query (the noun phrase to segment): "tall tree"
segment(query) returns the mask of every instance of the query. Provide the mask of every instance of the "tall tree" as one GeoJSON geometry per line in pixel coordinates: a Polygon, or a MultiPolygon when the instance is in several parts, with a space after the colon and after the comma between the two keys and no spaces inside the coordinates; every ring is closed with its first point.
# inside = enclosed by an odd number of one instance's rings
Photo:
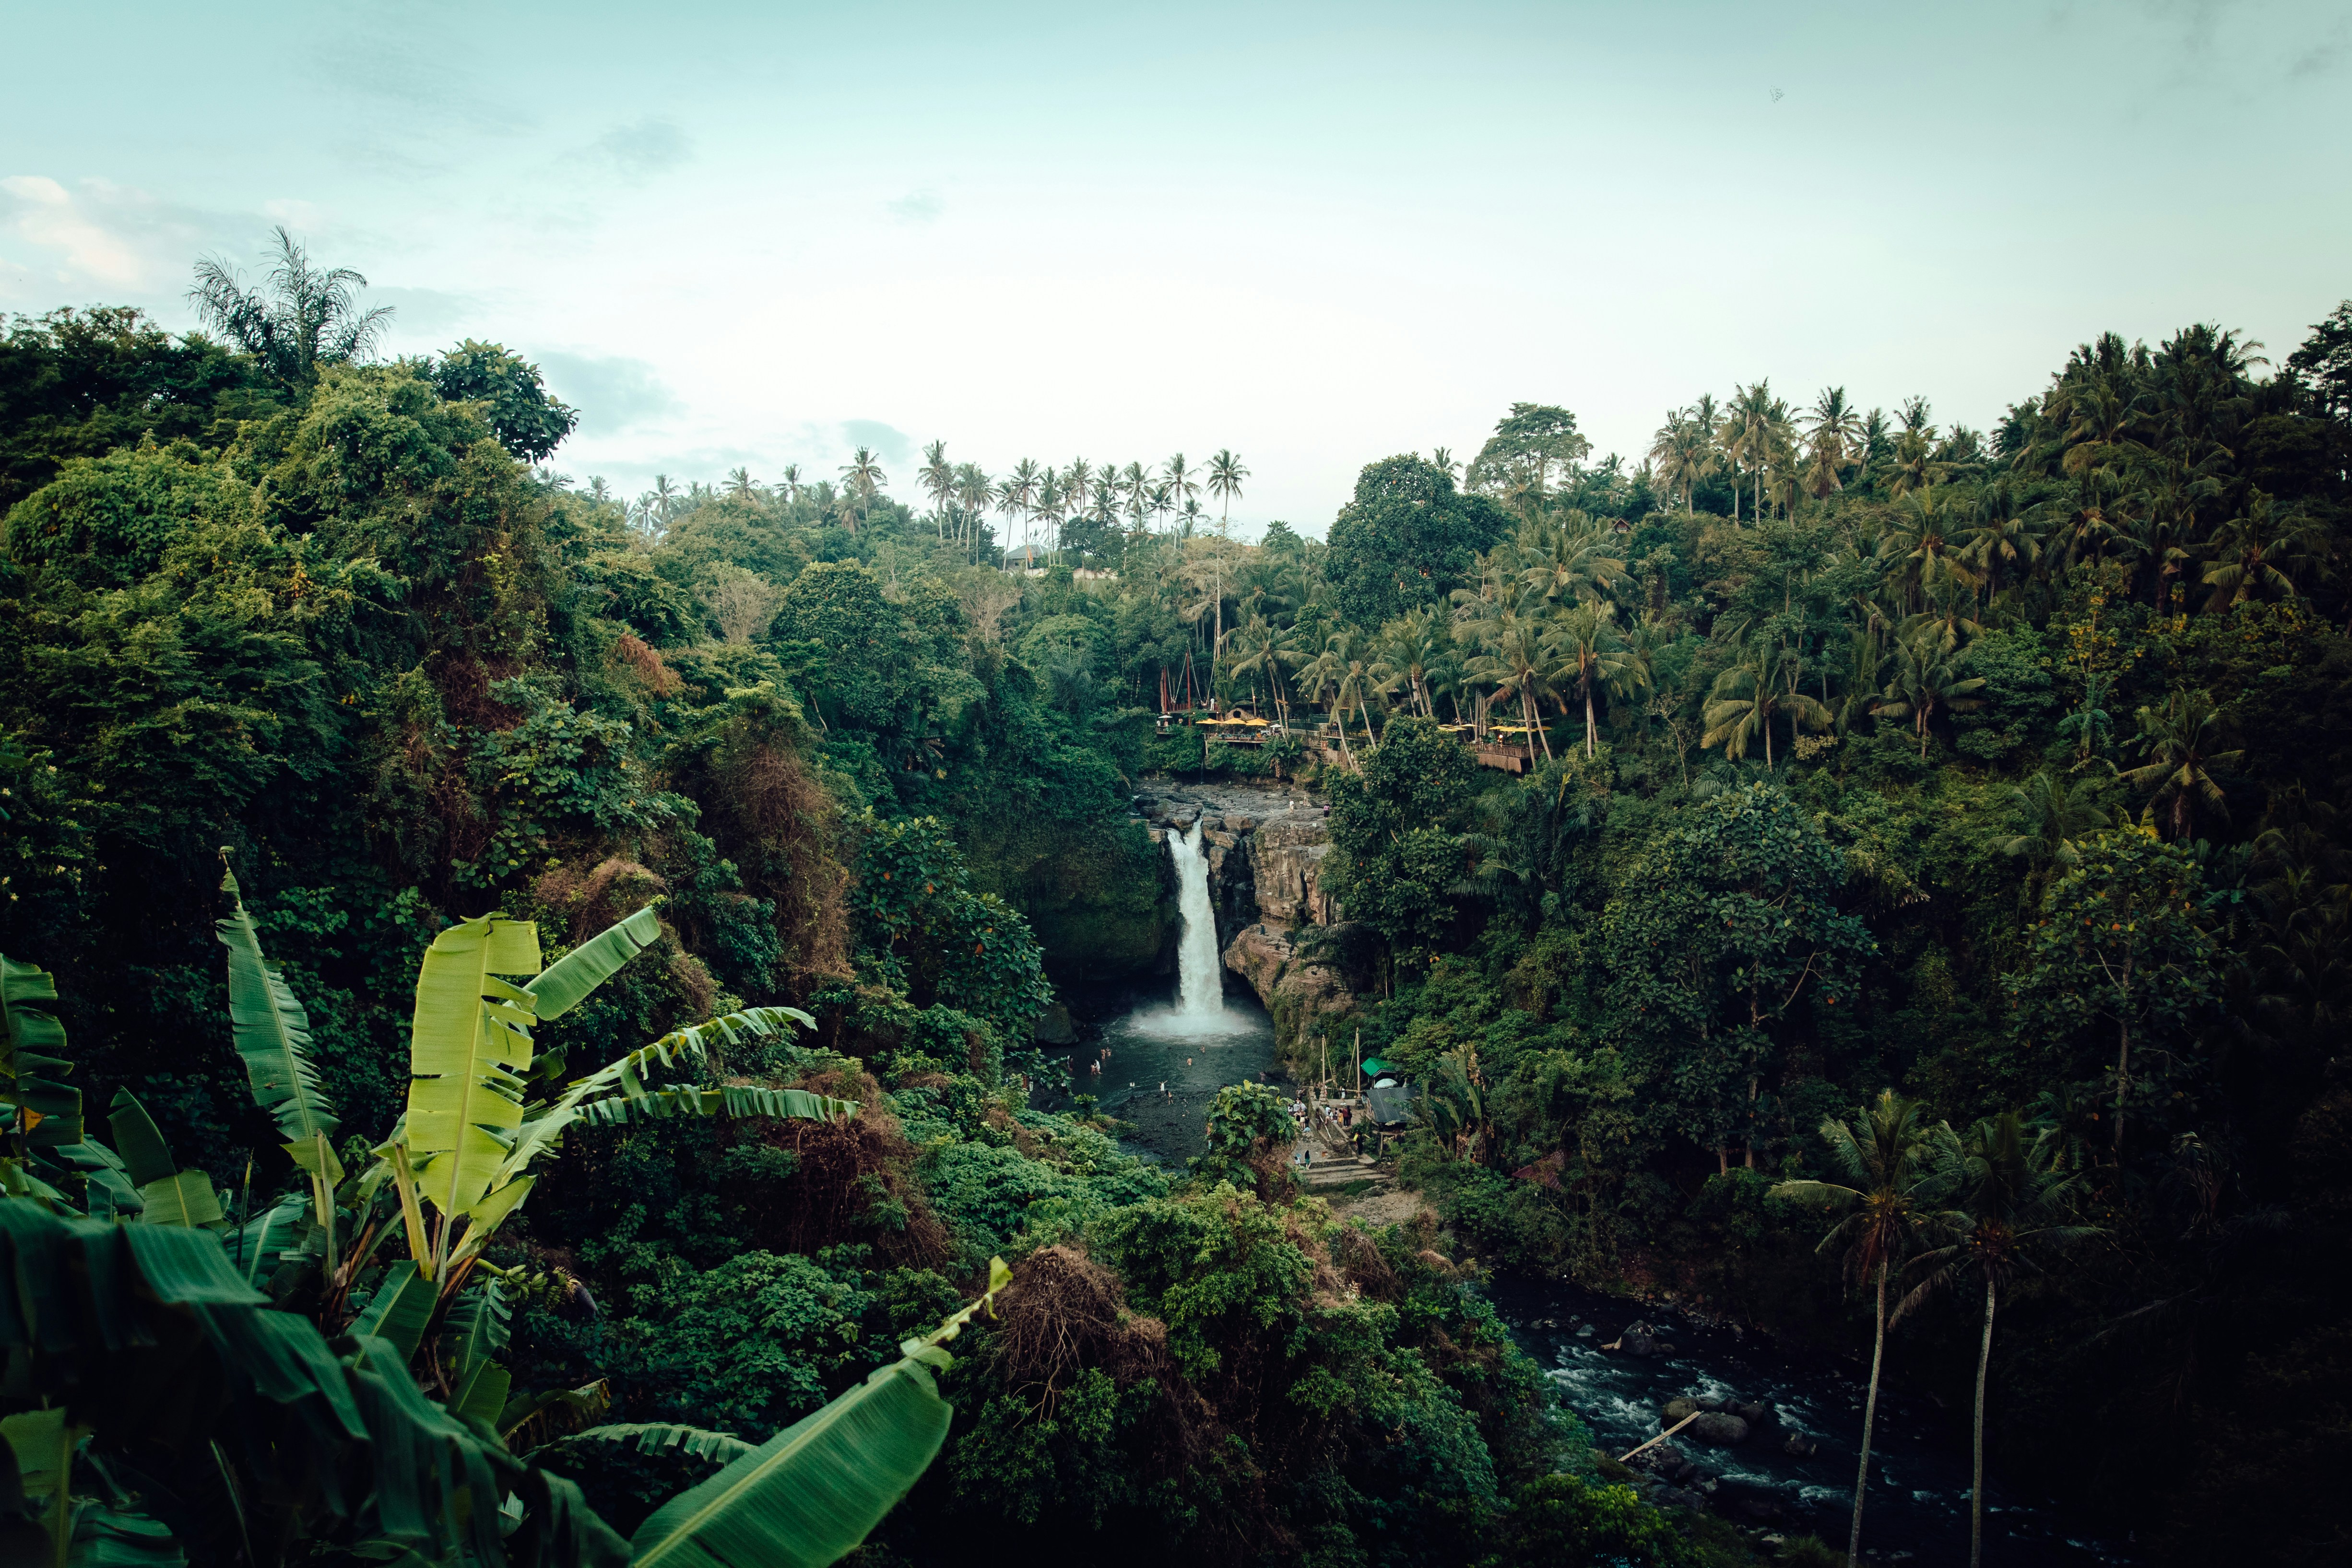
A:
{"type": "Polygon", "coordinates": [[[2074,1210],[2084,1190],[2081,1176],[2064,1170],[2054,1158],[2054,1144],[2029,1143],[2026,1127],[2017,1113],[2009,1112],[1976,1124],[1964,1142],[1939,1127],[1935,1155],[1960,1202],[1930,1221],[1931,1234],[1941,1243],[1918,1256],[1908,1274],[1918,1281],[1895,1310],[1897,1323],[1933,1295],[1967,1285],[1982,1284],[1983,1323],[1975,1389],[1970,1505],[1970,1568],[1980,1568],[1982,1559],[1983,1458],[1987,1376],[2000,1294],[2026,1274],[2042,1272],[2101,1233],[2076,1221],[2074,1210]]]}
{"type": "Polygon", "coordinates": [[[274,229],[273,264],[267,277],[268,292],[246,287],[241,274],[216,256],[199,259],[189,297],[202,321],[260,361],[272,375],[298,385],[313,380],[320,364],[366,360],[394,313],[391,307],[361,308],[356,291],[369,286],[365,277],[353,269],[313,267],[304,249],[282,225],[274,229]]]}
{"type": "Polygon", "coordinates": [[[1890,1271],[1907,1259],[1943,1186],[1941,1171],[1927,1158],[1927,1130],[1919,1103],[1901,1098],[1890,1088],[1867,1108],[1859,1128],[1835,1118],[1825,1118],[1818,1130],[1839,1181],[1798,1180],[1771,1187],[1769,1196],[1843,1216],[1819,1244],[1818,1252],[1842,1247],[1849,1283],[1869,1282],[1875,1297],[1874,1346],[1847,1554],[1848,1563],[1860,1563],[1860,1541],[1887,1323],[1887,1288],[1890,1271]]]}
{"type": "Polygon", "coordinates": [[[1222,448],[1210,459],[1207,486],[1211,495],[1222,502],[1221,526],[1229,524],[1231,502],[1242,496],[1244,483],[1249,476],[1250,471],[1230,449],[1222,448]]]}

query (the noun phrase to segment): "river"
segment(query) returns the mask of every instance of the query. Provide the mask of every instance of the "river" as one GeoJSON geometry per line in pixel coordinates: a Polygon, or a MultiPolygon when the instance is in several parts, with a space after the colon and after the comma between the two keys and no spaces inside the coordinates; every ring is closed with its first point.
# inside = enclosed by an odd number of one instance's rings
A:
{"type": "MultiPolygon", "coordinates": [[[[1718,1448],[1677,1437],[1675,1445],[1697,1469],[1687,1482],[1717,1514],[1791,1533],[1815,1533],[1842,1550],[1849,1521],[1864,1387],[1838,1362],[1783,1351],[1763,1336],[1679,1316],[1672,1309],[1599,1294],[1557,1281],[1496,1275],[1485,1287],[1517,1345],[1544,1369],[1603,1450],[1621,1454],[1659,1433],[1663,1402],[1680,1396],[1763,1403],[1772,1413],[1739,1447],[1718,1448]],[[1601,1349],[1637,1320],[1661,1332],[1672,1353],[1645,1358],[1601,1349]],[[1784,1445],[1794,1435],[1815,1445],[1810,1455],[1791,1455],[1784,1445]]],[[[1196,827],[1169,835],[1184,923],[1175,991],[1139,991],[1070,1057],[1074,1087],[1130,1126],[1123,1144],[1133,1154],[1176,1166],[1203,1149],[1203,1116],[1220,1087],[1276,1071],[1273,1021],[1248,994],[1225,995],[1196,827]]],[[[1865,1516],[1864,1557],[1873,1563],[1937,1568],[1967,1562],[1969,1456],[1946,1414],[1883,1390],[1865,1516]]],[[[1987,1488],[1986,1560],[2003,1568],[2087,1568],[2134,1562],[2128,1543],[2102,1539],[2073,1523],[2054,1501],[2003,1484],[1997,1469],[1987,1488]]]]}

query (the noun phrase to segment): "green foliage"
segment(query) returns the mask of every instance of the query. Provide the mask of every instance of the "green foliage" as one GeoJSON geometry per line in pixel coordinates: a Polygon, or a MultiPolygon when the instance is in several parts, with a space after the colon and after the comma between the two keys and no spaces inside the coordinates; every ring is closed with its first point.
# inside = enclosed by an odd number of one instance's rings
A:
{"type": "Polygon", "coordinates": [[[1329,526],[1329,570],[1339,613],[1358,626],[1377,627],[1419,604],[1445,604],[1447,594],[1471,579],[1475,556],[1490,548],[1506,531],[1507,522],[1499,508],[1482,497],[1459,495],[1450,476],[1424,459],[1401,455],[1367,466],[1359,477],[1353,497],[1329,526]]]}
{"type": "Polygon", "coordinates": [[[467,340],[444,354],[432,369],[432,379],[442,398],[452,402],[481,402],[491,431],[510,453],[525,461],[542,461],[578,424],[578,412],[546,394],[538,369],[499,345],[467,340]]]}

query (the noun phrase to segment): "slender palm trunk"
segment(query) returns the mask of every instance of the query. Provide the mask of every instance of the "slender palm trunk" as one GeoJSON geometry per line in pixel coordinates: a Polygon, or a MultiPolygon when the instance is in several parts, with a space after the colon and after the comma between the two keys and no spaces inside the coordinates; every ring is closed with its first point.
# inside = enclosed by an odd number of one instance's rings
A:
{"type": "Polygon", "coordinates": [[[1591,758],[1596,753],[1594,709],[1589,682],[1585,693],[1585,713],[1587,727],[1587,752],[1588,759],[1591,758]]]}
{"type": "Polygon", "coordinates": [[[1847,1557],[1849,1563],[1858,1563],[1864,1500],[1874,1427],[1876,1398],[1879,1390],[1885,1332],[1885,1301],[1887,1264],[1881,1262],[1876,1281],[1876,1325],[1872,1369],[1865,1407],[1865,1416],[1847,1557]]]}
{"type": "Polygon", "coordinates": [[[1996,1305],[1996,1284],[1988,1278],[1984,1325],[1977,1379],[1974,1421],[1969,1568],[1981,1568],[1982,1501],[1985,1398],[1987,1377],[1996,1305]]]}

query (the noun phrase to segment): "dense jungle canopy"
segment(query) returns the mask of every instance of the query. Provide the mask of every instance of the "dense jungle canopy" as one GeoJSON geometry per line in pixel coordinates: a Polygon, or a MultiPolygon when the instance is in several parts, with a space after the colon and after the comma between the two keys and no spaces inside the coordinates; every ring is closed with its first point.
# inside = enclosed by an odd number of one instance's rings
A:
{"type": "Polygon", "coordinates": [[[624,498],[557,472],[574,416],[502,345],[383,361],[356,285],[286,247],[274,284],[199,276],[210,332],[172,333],[129,308],[65,308],[0,331],[0,951],[7,956],[12,1422],[65,1448],[0,1504],[77,1561],[498,1556],[617,1563],[684,1539],[668,1499],[853,1390],[930,1379],[901,1353],[1011,1269],[937,1377],[953,1421],[856,1559],[879,1565],[1019,1552],[1086,1562],[1746,1563],[1772,1550],[1723,1523],[1660,1513],[1621,1487],[1469,1281],[1481,1266],[1690,1291],[1796,1341],[1867,1350],[1874,1311],[1819,1244],[1841,1126],[1894,1089],[1951,1177],[1888,1247],[1896,1292],[1931,1287],[1889,1337],[1889,1377],[1950,1399],[1961,1432],[1998,1284],[1985,1444],[2000,1466],[2137,1530],[2152,1562],[2340,1562],[2348,1530],[2330,1488],[2352,1390],[2352,1086],[2344,1054],[2352,937],[2352,305],[2272,363],[2238,333],[2195,324],[2154,345],[2095,336],[1985,431],[1749,384],[1666,414],[1651,453],[1595,460],[1569,410],[1515,403],[1479,454],[1378,456],[1319,540],[1280,523],[1244,544],[1218,522],[1250,476],[1240,456],[980,470],[935,444],[909,474],[863,450],[838,476],[735,474],[624,498]],[[1031,1033],[1050,1001],[1150,976],[1174,930],[1163,860],[1128,803],[1147,774],[1280,770],[1332,803],[1328,891],[1381,941],[1363,1043],[1429,1089],[1403,1164],[1444,1223],[1367,1230],[1293,1193],[1276,1102],[1234,1090],[1191,1172],[1129,1159],[1088,1102],[1045,1112],[1061,1067],[1031,1033]],[[490,1065],[423,1070],[430,976],[468,953],[533,1030],[490,1065]],[[135,1345],[142,1386],[23,1309],[44,1258],[135,1345]],[[1154,731],[1170,695],[1286,716],[1294,737],[1251,751],[1154,731]],[[137,1212],[224,1238],[203,1263],[77,1218],[137,1212]],[[316,1326],[299,1398],[255,1350],[282,1319],[316,1326]],[[513,1113],[452,1114],[420,1087],[446,1070],[513,1113]],[[1473,766],[1454,724],[1520,750],[1524,774],[1473,766]],[[1987,1228],[2032,1229],[2068,1242],[1992,1257],[1987,1228]]]}

